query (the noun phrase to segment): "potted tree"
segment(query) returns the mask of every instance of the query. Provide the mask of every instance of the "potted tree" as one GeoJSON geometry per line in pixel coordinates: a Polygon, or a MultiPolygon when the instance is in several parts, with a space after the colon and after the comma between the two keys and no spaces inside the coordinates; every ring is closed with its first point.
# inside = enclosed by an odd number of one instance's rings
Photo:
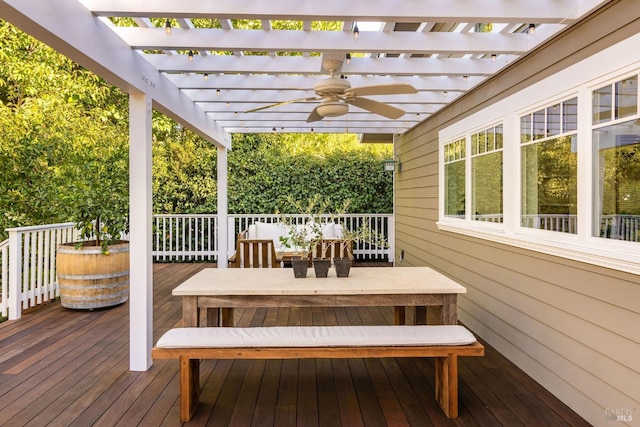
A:
{"type": "MultiPolygon", "coordinates": [[[[300,278],[306,277],[307,269],[309,265],[309,259],[313,249],[317,247],[322,241],[322,231],[320,217],[327,207],[327,202],[321,199],[319,193],[307,200],[306,204],[300,201],[296,201],[290,195],[287,199],[287,201],[299,215],[302,215],[302,222],[297,222],[294,216],[281,215],[280,220],[289,230],[288,236],[281,236],[280,241],[289,248],[292,248],[301,253],[301,257],[292,257],[292,265],[295,277],[300,278]]],[[[315,272],[317,277],[327,277],[328,269],[330,265],[330,260],[314,260],[313,263],[315,272]]]]}
{"type": "Polygon", "coordinates": [[[125,302],[129,294],[129,242],[122,240],[129,230],[128,214],[129,206],[126,143],[122,146],[104,147],[104,151],[92,159],[75,159],[75,173],[70,177],[71,183],[62,198],[70,216],[79,231],[79,241],[58,245],[56,261],[56,270],[60,291],[61,303],[64,307],[76,309],[92,309],[112,306],[125,302]]]}
{"type": "Polygon", "coordinates": [[[348,229],[343,222],[342,227],[342,235],[339,239],[341,247],[340,253],[346,254],[340,258],[334,258],[334,263],[337,277],[348,277],[352,263],[353,257],[353,247],[356,242],[363,242],[380,247],[387,248],[389,244],[383,234],[372,230],[367,222],[363,222],[357,229],[353,230],[348,229]]]}

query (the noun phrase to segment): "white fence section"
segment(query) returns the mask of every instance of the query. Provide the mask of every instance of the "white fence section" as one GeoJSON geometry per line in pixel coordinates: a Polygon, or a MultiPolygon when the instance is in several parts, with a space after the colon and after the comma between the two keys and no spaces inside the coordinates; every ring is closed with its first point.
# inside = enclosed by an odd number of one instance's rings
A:
{"type": "Polygon", "coordinates": [[[153,258],[155,262],[204,261],[217,261],[218,255],[218,243],[216,238],[218,227],[217,215],[188,215],[154,215],[154,225],[153,258]]]}
{"type": "MultiPolygon", "coordinates": [[[[39,305],[58,297],[59,293],[55,269],[57,244],[78,241],[78,232],[72,223],[56,224],[8,229],[9,239],[0,243],[0,316],[11,319],[20,319],[23,310],[39,305]]],[[[154,215],[153,262],[217,262],[219,251],[217,239],[218,220],[216,215],[154,215]]],[[[357,227],[366,220],[371,230],[384,234],[389,242],[394,242],[392,215],[354,214],[346,217],[347,228],[357,227]]],[[[227,256],[235,251],[236,233],[256,221],[273,222],[279,220],[277,215],[231,215],[227,225],[229,232],[229,246],[227,250],[227,256]]],[[[356,245],[354,253],[357,259],[370,260],[387,258],[393,260],[393,245],[387,249],[360,244],[356,245]]]]}
{"type": "Polygon", "coordinates": [[[25,227],[8,229],[9,238],[0,244],[0,269],[1,291],[0,312],[2,316],[11,319],[16,319],[20,317],[23,310],[42,304],[55,298],[59,295],[55,272],[56,249],[58,244],[77,240],[77,232],[73,223],[64,223],[41,226],[25,227]]]}
{"type": "MultiPolygon", "coordinates": [[[[386,248],[381,246],[373,245],[362,242],[354,242],[354,259],[361,261],[386,260],[390,262],[394,261],[394,248],[395,234],[393,218],[393,214],[346,214],[341,216],[341,221],[346,228],[350,230],[355,230],[366,224],[372,235],[383,235],[389,244],[386,248]]],[[[236,240],[235,236],[241,231],[245,230],[252,224],[257,222],[270,223],[274,223],[280,221],[280,215],[271,214],[250,214],[248,215],[229,215],[228,230],[229,241],[228,250],[228,255],[233,254],[235,250],[236,240]]],[[[293,218],[293,222],[297,224],[302,223],[304,219],[304,215],[285,215],[290,218],[293,218]]],[[[337,221],[329,214],[320,216],[322,221],[337,221]]]]}

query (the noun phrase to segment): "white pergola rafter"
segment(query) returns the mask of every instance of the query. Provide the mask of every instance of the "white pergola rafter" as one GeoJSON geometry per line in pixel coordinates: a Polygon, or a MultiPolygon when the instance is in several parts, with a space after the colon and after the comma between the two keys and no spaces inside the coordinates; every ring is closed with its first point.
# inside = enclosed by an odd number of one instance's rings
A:
{"type": "Polygon", "coordinates": [[[300,0],[280,0],[276,2],[257,2],[249,0],[229,0],[176,2],[172,0],[155,0],[151,2],[133,4],[127,0],[81,0],[97,16],[187,17],[192,18],[232,19],[241,17],[245,19],[263,19],[324,21],[425,22],[514,22],[565,23],[577,19],[592,8],[596,1],[518,0],[469,1],[465,0],[422,0],[417,8],[415,0],[395,0],[390,8],[388,1],[352,0],[346,2],[339,0],[328,0],[301,5],[300,0]]]}

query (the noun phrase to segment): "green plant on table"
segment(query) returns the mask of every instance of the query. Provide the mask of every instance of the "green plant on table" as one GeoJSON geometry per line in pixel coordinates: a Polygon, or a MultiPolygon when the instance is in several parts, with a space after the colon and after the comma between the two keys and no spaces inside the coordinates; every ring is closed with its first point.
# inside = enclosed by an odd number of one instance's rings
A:
{"type": "Polygon", "coordinates": [[[287,196],[287,202],[293,207],[297,214],[302,216],[302,222],[296,222],[296,217],[283,214],[280,215],[280,220],[289,230],[289,236],[280,236],[280,241],[288,248],[293,248],[302,252],[302,257],[307,258],[315,246],[319,244],[322,240],[322,229],[321,218],[328,206],[328,202],[322,199],[320,195],[316,194],[305,202],[294,200],[292,196],[287,196]]]}

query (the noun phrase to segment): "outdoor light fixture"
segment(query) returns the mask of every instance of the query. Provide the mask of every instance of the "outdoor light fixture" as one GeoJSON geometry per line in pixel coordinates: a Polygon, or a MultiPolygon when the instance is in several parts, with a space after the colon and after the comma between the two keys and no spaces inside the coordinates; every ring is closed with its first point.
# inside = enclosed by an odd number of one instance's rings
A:
{"type": "Polygon", "coordinates": [[[216,92],[216,96],[220,96],[221,92],[220,89],[217,89],[216,92]]]}
{"type": "Polygon", "coordinates": [[[491,57],[492,64],[493,63],[495,63],[497,59],[497,55],[496,54],[492,54],[491,57]]]}
{"type": "Polygon", "coordinates": [[[167,36],[171,36],[172,34],[172,27],[171,23],[169,19],[166,19],[165,26],[165,33],[167,36]]]}
{"type": "Polygon", "coordinates": [[[238,112],[234,112],[234,117],[238,117],[238,112]]]}
{"type": "Polygon", "coordinates": [[[276,133],[275,132],[277,131],[275,127],[273,127],[272,130],[272,132],[276,133]]]}
{"type": "Polygon", "coordinates": [[[534,24],[529,24],[527,32],[529,36],[530,35],[531,36],[535,34],[536,25],[534,24]]]}
{"type": "Polygon", "coordinates": [[[192,50],[190,50],[188,54],[188,58],[189,62],[193,62],[193,57],[194,55],[192,50]]]}
{"type": "Polygon", "coordinates": [[[359,36],[359,29],[357,23],[357,22],[354,21],[353,34],[353,36],[354,40],[358,40],[359,36]]]}
{"type": "Polygon", "coordinates": [[[351,55],[352,54],[348,53],[346,55],[346,63],[349,64],[350,64],[351,60],[351,55]]]}
{"type": "Polygon", "coordinates": [[[382,162],[383,166],[383,170],[386,172],[394,172],[396,168],[396,164],[398,164],[398,171],[400,171],[400,164],[398,161],[394,160],[383,160],[382,162]]]}
{"type": "Polygon", "coordinates": [[[465,75],[463,77],[463,82],[467,83],[466,82],[468,81],[468,77],[469,76],[465,75]]]}
{"type": "Polygon", "coordinates": [[[205,81],[208,81],[209,76],[208,73],[204,73],[204,74],[203,76],[205,81]]]}

